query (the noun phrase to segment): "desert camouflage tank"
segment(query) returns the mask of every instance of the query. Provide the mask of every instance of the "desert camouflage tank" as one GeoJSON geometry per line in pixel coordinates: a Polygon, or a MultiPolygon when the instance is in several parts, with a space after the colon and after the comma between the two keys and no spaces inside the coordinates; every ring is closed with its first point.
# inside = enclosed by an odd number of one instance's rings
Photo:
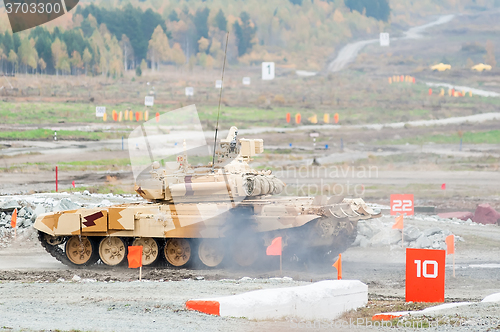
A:
{"type": "Polygon", "coordinates": [[[181,267],[195,261],[200,262],[208,267],[216,267],[224,261],[233,261],[242,266],[250,266],[265,256],[265,248],[278,236],[282,237],[284,257],[306,259],[312,252],[315,257],[333,256],[347,248],[355,239],[358,220],[377,216],[361,199],[346,199],[338,197],[300,197],[276,196],[283,191],[285,184],[269,171],[256,171],[247,164],[256,155],[263,152],[263,141],[259,139],[249,139],[239,138],[237,129],[232,126],[226,138],[220,141],[212,162],[202,166],[189,165],[187,153],[179,154],[174,162],[153,161],[136,181],[135,191],[150,202],[118,205],[102,208],[88,208],[44,214],[38,217],[34,226],[39,232],[39,239],[48,252],[65,264],[75,266],[88,266],[99,261],[112,267],[125,262],[128,245],[143,246],[143,266],[151,265],[160,260],[165,261],[171,266],[181,267]]]}

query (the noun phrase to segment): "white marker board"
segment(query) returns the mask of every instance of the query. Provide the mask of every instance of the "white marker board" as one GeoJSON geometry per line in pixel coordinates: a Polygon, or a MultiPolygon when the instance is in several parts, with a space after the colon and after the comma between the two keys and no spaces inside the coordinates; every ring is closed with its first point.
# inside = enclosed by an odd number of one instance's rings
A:
{"type": "Polygon", "coordinates": [[[215,86],[217,89],[221,89],[222,87],[222,80],[216,80],[215,85],[215,86]]]}
{"type": "Polygon", "coordinates": [[[154,96],[146,96],[145,99],[145,106],[154,106],[154,96]]]}
{"type": "Polygon", "coordinates": [[[242,82],[243,85],[249,85],[251,84],[251,80],[250,77],[243,77],[242,82]]]}
{"type": "Polygon", "coordinates": [[[103,117],[106,112],[106,107],[105,107],[100,106],[96,107],[96,117],[103,117]]]}
{"type": "Polygon", "coordinates": [[[390,44],[390,42],[389,33],[380,33],[380,46],[389,46],[390,44]]]}
{"type": "Polygon", "coordinates": [[[194,88],[192,87],[186,87],[185,90],[185,95],[188,96],[194,96],[194,88]]]}
{"type": "Polygon", "coordinates": [[[262,80],[273,80],[275,77],[275,63],[273,62],[263,62],[262,65],[262,80]]]}

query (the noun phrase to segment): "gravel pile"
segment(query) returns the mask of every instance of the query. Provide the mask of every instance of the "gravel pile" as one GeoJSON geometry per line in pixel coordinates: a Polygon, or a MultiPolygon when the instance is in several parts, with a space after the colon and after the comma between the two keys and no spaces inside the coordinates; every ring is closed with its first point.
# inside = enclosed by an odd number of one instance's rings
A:
{"type": "Polygon", "coordinates": [[[52,193],[28,195],[8,196],[0,197],[0,247],[4,247],[8,246],[14,236],[14,231],[11,227],[11,221],[14,210],[17,209],[17,236],[22,238],[31,237],[36,233],[32,227],[38,215],[51,212],[77,209],[83,207],[93,208],[98,207],[106,207],[112,205],[140,201],[143,199],[133,195],[113,195],[112,193],[106,194],[93,194],[87,191],[70,194],[66,193],[52,193]]]}
{"type": "MultiPolygon", "coordinates": [[[[390,246],[415,248],[426,249],[439,249],[446,250],[445,238],[452,233],[448,230],[437,227],[432,227],[424,229],[419,229],[418,227],[410,225],[405,225],[402,237],[401,230],[391,228],[394,223],[394,218],[390,217],[383,217],[377,219],[358,221],[358,234],[352,246],[359,246],[363,248],[370,247],[377,247],[390,246]],[[405,242],[402,244],[402,238],[405,242]]],[[[455,235],[455,242],[464,240],[459,236],[455,235]]]]}

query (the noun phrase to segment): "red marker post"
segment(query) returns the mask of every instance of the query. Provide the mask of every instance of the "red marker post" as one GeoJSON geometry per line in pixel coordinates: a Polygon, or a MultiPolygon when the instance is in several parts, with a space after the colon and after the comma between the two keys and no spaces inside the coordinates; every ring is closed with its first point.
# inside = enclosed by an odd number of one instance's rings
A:
{"type": "Polygon", "coordinates": [[[341,254],[339,254],[337,261],[331,266],[335,267],[337,270],[337,280],[341,280],[342,278],[342,265],[341,254]]]}
{"type": "Polygon", "coordinates": [[[128,253],[127,257],[129,265],[129,268],[140,268],[139,279],[140,281],[142,278],[142,265],[143,246],[128,246],[128,253]]]}
{"type": "Polygon", "coordinates": [[[274,239],[273,240],[271,244],[271,245],[266,248],[266,255],[271,256],[280,256],[280,273],[282,276],[282,237],[278,237],[274,239]]]}
{"type": "Polygon", "coordinates": [[[447,255],[453,254],[453,276],[455,279],[455,236],[452,234],[445,238],[445,242],[447,247],[447,255]]]}

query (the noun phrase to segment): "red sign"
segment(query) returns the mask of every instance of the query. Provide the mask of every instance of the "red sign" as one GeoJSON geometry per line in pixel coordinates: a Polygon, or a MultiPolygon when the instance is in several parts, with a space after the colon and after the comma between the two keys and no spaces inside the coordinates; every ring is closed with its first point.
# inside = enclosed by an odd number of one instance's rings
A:
{"type": "Polygon", "coordinates": [[[414,215],[414,198],[413,194],[394,194],[390,196],[390,204],[391,208],[390,213],[392,215],[404,214],[405,215],[414,215]]]}
{"type": "Polygon", "coordinates": [[[406,248],[406,302],[412,301],[415,302],[444,302],[445,278],[445,260],[446,254],[445,250],[419,249],[414,249],[406,248]]]}

